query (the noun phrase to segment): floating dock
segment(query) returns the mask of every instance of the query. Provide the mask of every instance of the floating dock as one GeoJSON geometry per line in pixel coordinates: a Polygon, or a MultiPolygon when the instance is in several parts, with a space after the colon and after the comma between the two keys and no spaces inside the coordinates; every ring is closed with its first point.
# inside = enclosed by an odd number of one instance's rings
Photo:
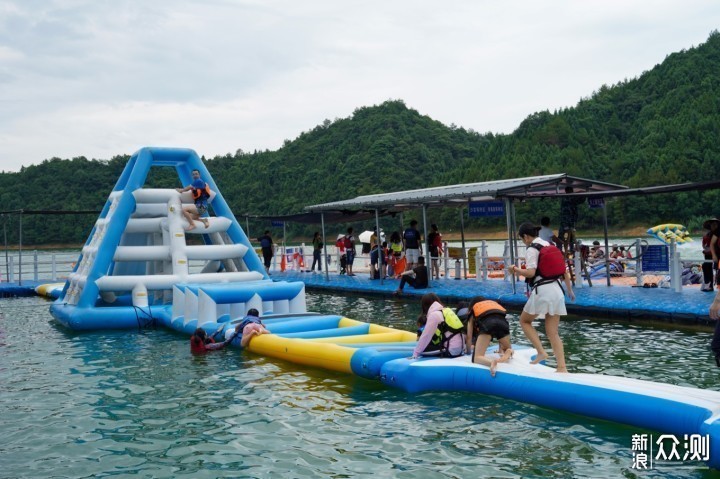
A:
{"type": "MultiPolygon", "coordinates": [[[[595,285],[574,290],[576,297],[575,302],[565,301],[569,314],[628,320],[644,319],[684,324],[715,326],[715,322],[709,318],[708,312],[715,294],[701,291],[697,288],[684,288],[680,294],[669,288],[644,288],[640,287],[595,285]]],[[[470,280],[439,279],[431,282],[430,288],[417,290],[409,286],[405,287],[402,298],[417,298],[431,291],[450,303],[469,299],[479,295],[499,302],[511,310],[520,311],[527,300],[525,283],[521,282],[516,283],[516,293],[512,293],[512,285],[509,281],[497,280],[478,281],[470,280]]],[[[273,273],[273,280],[302,281],[308,290],[337,294],[350,293],[392,297],[400,282],[394,279],[371,280],[368,275],[359,274],[351,277],[331,273],[328,279],[322,274],[293,271],[273,273]]]]}

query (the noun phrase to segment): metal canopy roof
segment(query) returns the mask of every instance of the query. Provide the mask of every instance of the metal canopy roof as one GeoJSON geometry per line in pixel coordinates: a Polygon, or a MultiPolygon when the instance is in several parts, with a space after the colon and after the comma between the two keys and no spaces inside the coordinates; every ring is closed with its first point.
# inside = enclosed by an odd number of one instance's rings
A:
{"type": "Polygon", "coordinates": [[[574,194],[568,196],[601,197],[645,196],[649,195],[664,194],[682,192],[696,192],[714,189],[720,189],[720,180],[711,180],[706,182],[691,183],[691,182],[669,185],[664,185],[647,187],[631,188],[607,192],[592,192],[578,195],[574,194]]]}
{"type": "Polygon", "coordinates": [[[305,211],[314,212],[345,210],[366,210],[380,208],[390,208],[399,210],[423,206],[442,206],[463,205],[470,201],[484,201],[500,198],[522,198],[556,196],[565,196],[565,187],[572,186],[575,193],[609,192],[627,189],[624,186],[575,177],[563,173],[558,174],[444,186],[371,195],[360,196],[353,199],[314,205],[305,207],[305,211]]]}

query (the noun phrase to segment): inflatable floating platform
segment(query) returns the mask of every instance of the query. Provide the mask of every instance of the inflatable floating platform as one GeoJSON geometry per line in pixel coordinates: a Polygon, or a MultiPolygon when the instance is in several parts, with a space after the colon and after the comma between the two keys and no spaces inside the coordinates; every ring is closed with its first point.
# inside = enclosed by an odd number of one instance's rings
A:
{"type": "MultiPolygon", "coordinates": [[[[558,374],[546,366],[529,364],[536,351],[518,347],[514,358],[499,366],[494,378],[487,367],[471,363],[469,358],[408,360],[415,345],[416,334],[336,316],[306,312],[305,287],[302,282],[271,281],[248,239],[196,153],[190,150],[145,147],[131,157],[93,228],[73,271],[53,304],[49,311],[58,322],[75,330],[136,328],[159,324],[188,335],[200,326],[210,334],[229,332],[253,308],[261,312],[269,334],[254,337],[247,346],[251,352],[300,364],[353,374],[411,392],[438,390],[482,393],[677,435],[701,434],[710,436],[709,465],[720,469],[720,392],[695,389],[610,376],[579,374],[558,374]],[[211,206],[214,216],[190,223],[182,212],[194,204],[190,191],[181,193],[173,189],[143,189],[149,169],[155,166],[175,168],[183,186],[200,179],[213,191],[211,206]]],[[[238,337],[232,345],[240,346],[238,337]]]]}

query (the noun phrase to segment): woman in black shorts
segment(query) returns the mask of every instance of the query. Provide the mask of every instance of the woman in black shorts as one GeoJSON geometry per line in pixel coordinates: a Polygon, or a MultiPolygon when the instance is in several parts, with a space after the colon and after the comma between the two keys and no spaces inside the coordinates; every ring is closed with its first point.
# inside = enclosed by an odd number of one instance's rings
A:
{"type": "Polygon", "coordinates": [[[506,316],[506,310],[497,302],[478,297],[471,300],[469,317],[467,325],[467,348],[471,353],[473,362],[489,366],[491,374],[494,378],[498,362],[507,362],[512,357],[513,351],[511,347],[509,326],[506,316]],[[485,356],[488,347],[493,339],[497,340],[500,348],[501,359],[492,359],[485,356]],[[475,347],[473,352],[472,345],[472,340],[475,340],[475,347]]]}

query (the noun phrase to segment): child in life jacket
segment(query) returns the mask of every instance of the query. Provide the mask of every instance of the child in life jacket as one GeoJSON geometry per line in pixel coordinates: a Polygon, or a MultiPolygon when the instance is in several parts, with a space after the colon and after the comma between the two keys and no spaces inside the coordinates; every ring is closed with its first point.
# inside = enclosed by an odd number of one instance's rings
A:
{"type": "Polygon", "coordinates": [[[470,311],[467,326],[467,344],[472,356],[472,362],[489,366],[491,375],[495,376],[498,363],[506,362],[512,357],[513,351],[511,347],[509,324],[506,318],[506,309],[496,302],[479,297],[475,297],[470,304],[470,311]],[[489,358],[485,355],[492,339],[498,340],[500,359],[489,358]],[[472,336],[477,337],[473,350],[471,340],[472,336]]]}
{"type": "Polygon", "coordinates": [[[192,354],[203,354],[210,351],[223,349],[231,341],[225,341],[220,343],[216,343],[213,338],[208,336],[205,330],[201,328],[197,328],[190,339],[191,351],[192,354]]]}
{"type": "Polygon", "coordinates": [[[452,309],[444,307],[435,293],[424,294],[421,300],[422,314],[426,319],[424,327],[420,334],[417,344],[410,359],[415,359],[421,356],[432,355],[446,357],[456,357],[462,355],[464,350],[464,340],[463,336],[464,326],[452,309]],[[439,345],[439,351],[435,348],[439,345]]]}
{"type": "MultiPolygon", "coordinates": [[[[441,347],[441,341],[433,336],[433,338],[425,349],[422,354],[424,356],[440,355],[441,347]]],[[[417,338],[419,341],[424,331],[427,321],[427,316],[424,314],[419,314],[417,321],[417,338]]]]}

